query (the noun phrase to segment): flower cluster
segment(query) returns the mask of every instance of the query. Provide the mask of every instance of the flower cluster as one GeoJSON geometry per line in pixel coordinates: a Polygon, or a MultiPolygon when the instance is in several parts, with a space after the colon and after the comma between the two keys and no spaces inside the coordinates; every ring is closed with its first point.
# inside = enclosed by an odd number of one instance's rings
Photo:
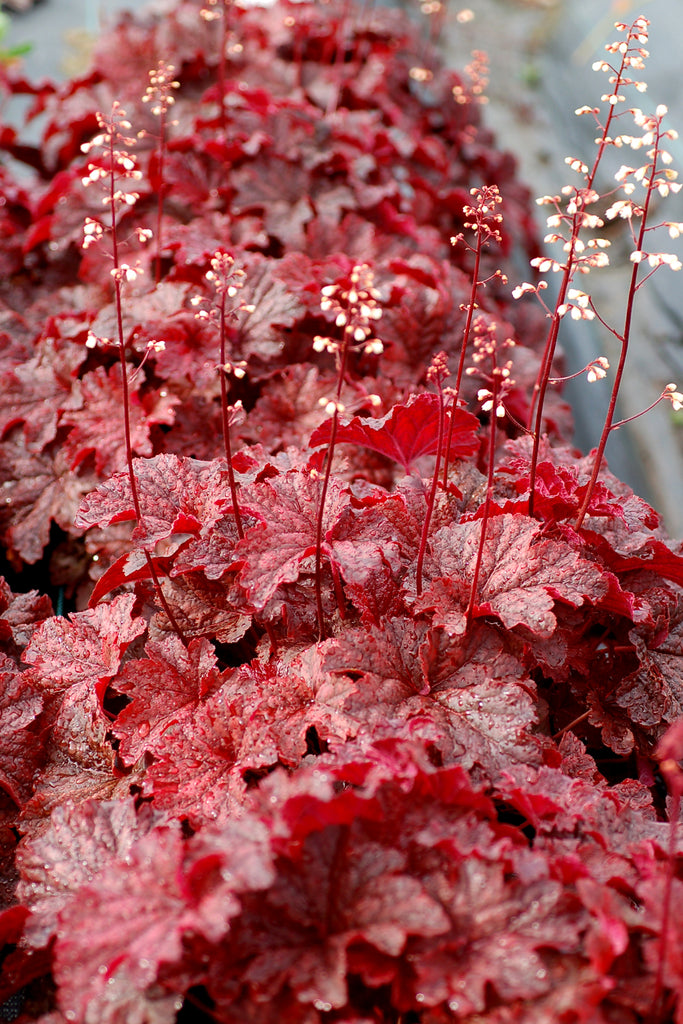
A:
{"type": "Polygon", "coordinates": [[[499,353],[514,347],[515,341],[509,337],[499,341],[497,333],[498,324],[479,315],[475,320],[473,328],[475,350],[472,356],[473,366],[468,367],[465,372],[470,376],[477,375],[486,385],[478,390],[477,397],[483,412],[495,412],[496,417],[501,418],[506,415],[505,399],[515,385],[515,380],[511,377],[512,361],[507,359],[501,366],[498,361],[499,353]],[[483,368],[483,363],[489,363],[491,368],[487,371],[483,368]]]}
{"type": "Polygon", "coordinates": [[[587,293],[575,288],[570,288],[567,293],[568,301],[559,305],[556,311],[559,317],[563,317],[568,311],[572,319],[578,320],[582,319],[587,320],[591,320],[595,318],[595,313],[591,306],[591,298],[587,293]]]}
{"type": "Polygon", "coordinates": [[[172,91],[180,88],[180,84],[175,78],[175,68],[172,64],[168,64],[163,60],[159,60],[156,69],[149,70],[149,84],[142,98],[142,103],[151,103],[151,112],[156,116],[163,116],[176,101],[172,91]]]}
{"type": "MultiPolygon", "coordinates": [[[[253,313],[255,306],[241,301],[229,305],[229,301],[237,298],[246,281],[246,272],[235,264],[234,256],[220,250],[216,250],[210,260],[210,269],[205,273],[205,278],[214,288],[217,299],[217,307],[208,309],[200,307],[195,314],[196,319],[218,325],[223,332],[227,320],[236,320],[239,313],[253,313]]],[[[221,369],[227,373],[231,373],[238,379],[244,378],[246,371],[246,362],[242,360],[222,360],[221,369]]],[[[193,306],[200,306],[203,301],[202,296],[194,296],[190,301],[193,306]]]]}
{"type": "Polygon", "coordinates": [[[483,105],[489,102],[485,92],[489,82],[489,66],[487,52],[475,49],[472,53],[472,59],[465,69],[465,73],[470,82],[468,90],[460,83],[453,86],[452,93],[454,99],[457,104],[462,105],[473,100],[483,105]]]}
{"type": "MultiPolygon", "coordinates": [[[[489,185],[470,189],[470,194],[473,199],[473,204],[463,204],[463,215],[469,219],[464,221],[464,227],[472,230],[476,234],[481,245],[491,242],[501,244],[502,238],[500,227],[503,221],[503,216],[496,208],[503,202],[497,185],[489,185]]],[[[466,241],[464,234],[460,233],[450,238],[452,246],[463,242],[472,252],[475,248],[466,241]]],[[[498,271],[496,276],[500,276],[505,284],[506,278],[498,271]]]]}
{"type": "MultiPolygon", "coordinates": [[[[114,263],[110,273],[117,287],[133,281],[143,273],[139,263],[132,265],[120,262],[117,229],[117,211],[134,207],[139,197],[139,192],[120,186],[120,181],[141,181],[142,175],[130,153],[137,140],[131,133],[133,127],[119,101],[114,101],[110,117],[106,118],[100,111],[96,116],[100,131],[88,142],[81,145],[81,150],[86,156],[97,150],[101,151],[97,161],[88,162],[85,175],[80,179],[84,188],[99,183],[103,190],[102,205],[109,208],[109,221],[107,226],[91,216],[85,216],[81,246],[83,250],[102,242],[107,231],[111,237],[111,251],[105,255],[114,263]]],[[[141,244],[151,239],[152,231],[138,226],[133,233],[141,244]]]]}
{"type": "Polygon", "coordinates": [[[661,397],[666,400],[670,401],[674,411],[680,411],[683,407],[683,394],[677,391],[677,385],[674,383],[670,383],[666,385],[661,397]]]}
{"type": "Polygon", "coordinates": [[[381,355],[383,351],[383,342],[374,336],[374,323],[381,318],[380,292],[374,287],[374,275],[368,264],[357,264],[352,269],[346,281],[324,286],[321,290],[322,297],[320,306],[323,311],[333,313],[335,326],[343,328],[343,340],[316,335],[313,344],[314,351],[333,353],[338,360],[342,350],[352,348],[360,350],[367,355],[381,355]]]}
{"type": "Polygon", "coordinates": [[[200,17],[207,22],[215,21],[219,19],[223,16],[223,10],[226,5],[226,0],[207,0],[207,5],[200,10],[200,17]]]}
{"type": "Polygon", "coordinates": [[[91,161],[87,166],[87,174],[82,177],[82,183],[84,187],[101,182],[107,182],[106,193],[102,201],[105,206],[133,206],[139,198],[138,192],[115,188],[114,182],[119,179],[138,181],[142,178],[142,172],[137,168],[134,160],[130,155],[130,150],[135,146],[137,139],[129,133],[133,127],[126,117],[126,112],[118,101],[114,101],[110,118],[106,118],[100,111],[96,115],[100,132],[88,142],[81,145],[81,151],[88,156],[93,150],[100,150],[102,154],[97,163],[91,161]]]}

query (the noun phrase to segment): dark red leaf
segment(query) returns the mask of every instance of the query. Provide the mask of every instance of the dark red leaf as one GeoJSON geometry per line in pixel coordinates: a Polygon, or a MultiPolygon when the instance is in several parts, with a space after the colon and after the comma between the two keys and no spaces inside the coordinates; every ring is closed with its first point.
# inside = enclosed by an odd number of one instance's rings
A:
{"type": "MultiPolygon", "coordinates": [[[[207,462],[170,455],[160,455],[151,459],[134,461],[142,518],[135,535],[146,545],[151,546],[175,534],[199,534],[202,527],[209,527],[219,520],[230,503],[227,467],[218,460],[207,462]]],[[[128,473],[119,473],[103,483],[83,501],[75,521],[81,530],[94,526],[107,526],[135,519],[135,510],[128,473]]]]}
{"type": "Polygon", "coordinates": [[[144,620],[133,616],[134,596],[122,595],[107,605],[72,614],[69,619],[56,617],[45,620],[34,633],[23,656],[25,662],[34,666],[42,688],[49,693],[58,692],[77,683],[108,680],[118,671],[123,654],[131,642],[145,632],[146,624],[144,620]]]}
{"type": "Polygon", "coordinates": [[[308,195],[310,191],[310,176],[300,164],[282,160],[270,153],[266,159],[260,158],[233,172],[230,185],[237,190],[232,207],[239,214],[256,210],[262,213],[264,228],[270,235],[292,250],[302,250],[305,244],[304,226],[315,216],[308,195]]]}
{"type": "MultiPolygon", "coordinates": [[[[413,470],[415,461],[422,456],[436,454],[438,445],[439,417],[439,401],[436,395],[425,393],[410,397],[405,405],[397,405],[385,416],[380,419],[355,417],[338,425],[336,437],[337,442],[361,445],[388,457],[402,466],[408,474],[413,470]]],[[[453,436],[448,458],[457,459],[471,455],[479,448],[476,433],[478,421],[473,415],[461,409],[455,409],[453,436]]],[[[310,440],[311,447],[318,447],[328,442],[331,435],[331,421],[327,420],[315,430],[310,440]]],[[[446,435],[449,428],[450,415],[446,423],[446,435]]]]}
{"type": "Polygon", "coordinates": [[[181,961],[183,933],[194,931],[207,932],[217,939],[228,926],[227,915],[217,913],[219,908],[204,908],[187,897],[183,867],[184,844],[178,827],[167,827],[140,839],[127,851],[126,860],[115,860],[99,872],[95,882],[82,886],[76,899],[69,901],[60,914],[60,937],[55,950],[55,971],[61,1007],[81,1020],[92,1018],[106,1024],[135,1019],[142,1020],[171,1021],[179,1007],[176,994],[159,989],[155,983],[160,964],[174,965],[181,961]]]}
{"type": "Polygon", "coordinates": [[[80,365],[84,360],[86,351],[80,346],[64,344],[58,348],[53,339],[42,342],[35,356],[4,374],[0,382],[3,395],[3,403],[0,415],[0,435],[4,435],[12,426],[22,422],[27,445],[38,453],[56,436],[58,420],[62,412],[81,409],[83,402],[80,384],[75,379],[80,365]]]}
{"type": "MultiPolygon", "coordinates": [[[[249,601],[257,608],[263,608],[281,584],[295,582],[304,569],[311,570],[316,538],[316,521],[321,493],[321,479],[319,475],[304,471],[291,471],[263,483],[250,486],[244,493],[243,509],[261,521],[248,530],[235,549],[235,568],[239,569],[239,583],[245,592],[249,601]]],[[[348,501],[346,487],[333,477],[330,481],[324,512],[323,533],[324,541],[348,501]]]]}
{"type": "MultiPolygon", "coordinates": [[[[187,649],[173,634],[162,641],[149,641],[146,646],[147,658],[127,662],[111,684],[118,692],[127,696],[131,702],[118,714],[113,730],[120,741],[119,752],[125,763],[133,763],[145,752],[156,753],[160,737],[180,721],[193,718],[202,699],[219,686],[220,679],[214,650],[206,640],[191,640],[187,649]]],[[[168,743],[164,741],[162,749],[166,749],[168,743]]]]}
{"type": "Polygon", "coordinates": [[[77,805],[72,803],[55,807],[46,830],[21,845],[17,860],[21,876],[17,893],[31,912],[27,936],[33,946],[45,946],[56,931],[59,913],[76,895],[81,886],[95,880],[104,866],[118,859],[124,860],[135,840],[149,830],[149,823],[139,823],[132,798],[127,800],[102,802],[91,800],[77,805]]]}
{"type": "Polygon", "coordinates": [[[4,544],[13,558],[33,564],[41,558],[50,538],[50,528],[53,521],[67,534],[74,535],[74,519],[79,505],[85,493],[92,489],[96,481],[94,474],[76,474],[71,471],[63,449],[54,442],[40,454],[31,451],[20,427],[15,427],[9,436],[0,446],[0,484],[5,502],[0,508],[0,530],[4,544]]]}
{"type": "Polygon", "coordinates": [[[138,782],[134,773],[122,778],[116,754],[113,748],[109,718],[102,709],[101,702],[103,686],[87,678],[72,685],[63,696],[51,729],[42,771],[35,781],[34,793],[22,811],[22,829],[27,835],[42,830],[48,817],[55,808],[69,802],[77,803],[90,799],[103,801],[129,796],[130,788],[138,782]]]}
{"type": "MultiPolygon", "coordinates": [[[[71,428],[64,448],[75,469],[89,454],[94,453],[96,474],[103,476],[123,470],[126,464],[122,410],[123,394],[119,364],[106,371],[101,367],[83,376],[81,384],[83,408],[62,414],[61,423],[71,428]]],[[[159,392],[140,393],[132,384],[129,405],[132,450],[139,455],[152,455],[153,448],[150,438],[150,429],[153,424],[172,424],[174,415],[173,408],[178,402],[174,396],[159,392]]]]}
{"type": "Polygon", "coordinates": [[[37,720],[43,708],[43,699],[31,683],[29,674],[18,671],[10,659],[0,654],[0,786],[19,807],[30,796],[33,786],[33,781],[42,763],[44,746],[37,720]]]}
{"type": "MultiPolygon", "coordinates": [[[[544,537],[539,523],[524,516],[507,514],[491,518],[487,525],[476,600],[476,615],[495,614],[509,630],[521,625],[540,637],[549,637],[558,624],[553,609],[556,599],[576,607],[590,602],[596,605],[608,590],[608,585],[594,562],[589,562],[567,543],[544,537]]],[[[473,578],[481,527],[480,522],[442,527],[431,539],[432,557],[439,569],[433,574],[465,582],[473,578]]]]}
{"type": "Polygon", "coordinates": [[[52,603],[46,595],[42,595],[36,590],[14,595],[4,580],[0,576],[0,639],[8,644],[7,652],[15,654],[9,650],[10,637],[17,655],[23,651],[39,623],[53,615],[52,603]]]}

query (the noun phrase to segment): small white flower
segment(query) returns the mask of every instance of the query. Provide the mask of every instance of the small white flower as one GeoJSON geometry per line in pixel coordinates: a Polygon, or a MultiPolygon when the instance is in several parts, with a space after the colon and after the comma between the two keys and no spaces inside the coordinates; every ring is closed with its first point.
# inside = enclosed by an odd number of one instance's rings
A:
{"type": "Polygon", "coordinates": [[[674,411],[680,411],[683,407],[683,394],[677,391],[675,383],[668,383],[661,397],[667,399],[671,402],[674,411]]]}
{"type": "Polygon", "coordinates": [[[609,369],[609,363],[606,357],[600,356],[595,359],[588,367],[587,380],[592,383],[598,380],[603,379],[606,375],[606,370],[609,369]]]}
{"type": "Polygon", "coordinates": [[[535,293],[537,289],[534,285],[528,282],[524,282],[513,289],[512,294],[513,299],[518,299],[523,295],[529,293],[535,293]]]}

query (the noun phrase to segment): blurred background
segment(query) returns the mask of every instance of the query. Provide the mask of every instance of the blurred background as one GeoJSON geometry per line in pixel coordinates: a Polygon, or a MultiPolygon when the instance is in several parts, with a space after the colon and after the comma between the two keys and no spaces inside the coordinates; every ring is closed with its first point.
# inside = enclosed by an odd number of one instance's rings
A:
{"type": "MultiPolygon", "coordinates": [[[[565,156],[577,156],[590,165],[594,154],[595,125],[590,117],[575,117],[574,109],[585,104],[596,106],[608,86],[606,75],[591,70],[592,62],[604,55],[604,44],[615,39],[614,21],[632,22],[639,14],[651,20],[649,57],[643,77],[648,83],[648,92],[631,101],[649,112],[662,102],[669,106],[668,126],[683,132],[683,81],[680,48],[683,22],[680,0],[470,0],[442,0],[439,42],[446,64],[460,70],[470,63],[473,50],[487,51],[490,70],[484,119],[497,136],[499,148],[510,151],[518,161],[520,179],[527,184],[533,197],[557,193],[564,184],[579,182],[565,164],[565,156]]],[[[142,9],[140,0],[36,0],[23,11],[3,5],[1,50],[30,47],[21,58],[28,77],[63,79],[83,72],[95,38],[124,9],[142,9]]],[[[683,275],[662,267],[638,294],[634,328],[618,419],[633,416],[654,401],[670,380],[683,389],[683,275]]],[[[612,434],[606,451],[609,467],[661,512],[671,536],[683,537],[683,416],[667,402],[612,434]]],[[[605,319],[621,329],[629,271],[630,238],[624,222],[609,226],[613,265],[581,281],[605,319]]],[[[567,386],[567,395],[575,410],[577,446],[586,452],[597,443],[609,394],[609,379],[589,386],[583,377],[567,386]]],[[[606,354],[614,367],[618,357],[613,337],[597,323],[564,319],[560,339],[567,361],[567,372],[578,370],[597,355],[606,354]]],[[[683,222],[683,192],[662,202],[655,218],[683,222]]],[[[638,153],[620,150],[600,180],[602,190],[611,189],[611,174],[623,162],[637,166],[638,153]]],[[[402,0],[425,32],[429,34],[432,16],[422,14],[420,0],[402,0]]],[[[3,117],[13,123],[20,122],[26,105],[14,99],[4,105],[3,117]]],[[[681,242],[663,233],[656,247],[683,257],[681,242]]],[[[675,168],[683,169],[683,140],[670,143],[675,168]]],[[[535,207],[541,235],[545,233],[546,208],[535,207]]],[[[528,268],[520,266],[520,281],[529,277],[528,268]]],[[[18,9],[31,0],[11,0],[18,9]]]]}

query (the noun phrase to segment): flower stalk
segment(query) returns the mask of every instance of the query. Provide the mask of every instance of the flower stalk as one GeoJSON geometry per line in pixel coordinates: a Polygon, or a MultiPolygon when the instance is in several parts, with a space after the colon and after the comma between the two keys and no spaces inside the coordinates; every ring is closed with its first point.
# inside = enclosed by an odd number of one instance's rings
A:
{"type": "Polygon", "coordinates": [[[473,205],[464,205],[463,214],[470,219],[464,222],[464,227],[472,230],[475,234],[474,245],[470,244],[462,233],[451,238],[451,245],[462,244],[473,254],[474,264],[472,269],[469,301],[461,306],[461,311],[466,313],[459,358],[449,409],[451,412],[445,449],[443,473],[443,488],[447,487],[451,447],[454,427],[454,410],[458,407],[474,317],[479,309],[478,296],[480,289],[496,277],[504,283],[508,280],[499,269],[483,280],[479,279],[483,249],[492,243],[499,245],[503,242],[500,228],[503,218],[496,208],[503,202],[498,187],[493,185],[470,189],[470,194],[473,198],[473,205]]]}
{"type": "Polygon", "coordinates": [[[496,337],[496,324],[487,324],[479,317],[475,325],[475,352],[473,358],[474,365],[467,368],[468,375],[478,375],[485,386],[478,389],[477,398],[481,405],[481,410],[490,416],[486,494],[481,521],[481,528],[475,564],[472,576],[469,600],[465,615],[467,632],[471,629],[477,597],[488,523],[493,499],[497,425],[507,414],[505,403],[506,397],[515,384],[511,376],[512,361],[507,359],[501,366],[498,359],[499,352],[513,347],[514,342],[509,338],[500,343],[496,337]],[[490,370],[486,373],[480,365],[487,359],[490,363],[490,370]]]}
{"type": "MultiPolygon", "coordinates": [[[[217,305],[211,310],[201,309],[195,314],[197,319],[217,323],[219,334],[219,366],[221,401],[221,416],[224,451],[227,467],[233,510],[238,537],[242,540],[244,532],[232,459],[231,424],[234,415],[241,410],[241,403],[230,406],[228,402],[228,375],[238,380],[243,379],[246,373],[246,362],[227,359],[227,320],[237,319],[239,312],[252,313],[255,306],[241,302],[229,305],[237,296],[245,284],[246,272],[235,266],[234,258],[230,254],[217,250],[211,258],[211,269],[204,275],[216,291],[217,305]]],[[[197,306],[202,300],[197,297],[191,301],[197,306]]]]}
{"type": "Polygon", "coordinates": [[[381,318],[380,294],[374,286],[374,276],[368,264],[356,264],[345,280],[322,288],[321,310],[334,314],[335,326],[342,328],[341,340],[320,336],[314,338],[314,350],[319,353],[328,352],[334,356],[337,368],[337,379],[334,400],[321,400],[332,419],[330,436],[327,447],[316,521],[314,577],[319,636],[322,640],[325,635],[325,622],[322,595],[322,551],[324,515],[338,428],[339,415],[345,411],[341,396],[351,350],[358,350],[370,355],[380,355],[383,350],[382,342],[374,336],[374,323],[381,318]]]}
{"type": "MultiPolygon", "coordinates": [[[[671,190],[678,191],[677,184],[673,179],[676,173],[660,165],[668,159],[668,152],[661,147],[663,139],[672,137],[675,133],[663,130],[662,121],[668,109],[661,104],[653,117],[646,117],[639,111],[633,111],[636,124],[643,128],[644,134],[636,140],[640,144],[650,145],[648,152],[650,162],[637,170],[622,167],[616,178],[626,182],[630,193],[633,179],[642,183],[646,190],[642,208],[631,204],[631,215],[637,215],[640,221],[636,241],[636,248],[631,254],[632,266],[628,288],[624,324],[620,334],[599,318],[620,343],[620,354],[612,387],[608,408],[583,502],[578,512],[575,527],[580,528],[587,513],[603,461],[606,445],[611,431],[634,418],[630,417],[615,424],[614,420],[619,392],[625,369],[631,334],[636,293],[639,289],[660,266],[667,266],[675,270],[682,268],[680,262],[670,254],[644,252],[646,234],[649,229],[648,218],[653,198],[656,194],[667,196],[671,190]],[[651,270],[639,281],[641,265],[646,259],[651,270]]],[[[670,385],[646,411],[653,407],[664,397],[674,401],[675,385],[670,385]]],[[[617,209],[624,210],[622,201],[617,209]]]]}
{"type": "Polygon", "coordinates": [[[180,87],[180,83],[174,78],[175,67],[160,59],[155,69],[149,71],[149,83],[141,102],[151,104],[151,112],[159,118],[159,133],[157,139],[157,205],[155,243],[156,248],[155,259],[155,283],[159,284],[161,277],[163,242],[163,213],[165,192],[164,169],[166,152],[168,120],[168,111],[175,102],[173,91],[180,87]]]}
{"type": "MultiPolygon", "coordinates": [[[[106,186],[103,203],[109,210],[108,228],[91,218],[87,219],[84,228],[84,247],[102,239],[106,230],[110,237],[112,268],[110,272],[113,280],[118,353],[121,370],[123,419],[126,462],[137,528],[143,525],[143,518],[133,461],[133,449],[131,433],[128,367],[123,319],[123,289],[125,283],[134,281],[142,271],[140,267],[121,262],[118,232],[118,211],[135,205],[139,196],[137,192],[124,190],[117,185],[120,178],[138,181],[142,176],[129,152],[136,142],[135,138],[125,134],[132,128],[121,105],[115,100],[109,121],[99,112],[97,116],[100,133],[92,140],[81,147],[86,154],[96,147],[104,151],[104,162],[88,164],[88,175],[83,178],[84,187],[100,182],[106,186]]],[[[187,640],[166,598],[151,553],[143,546],[143,551],[156,594],[172,628],[182,642],[187,646],[187,640]]]]}
{"type": "Polygon", "coordinates": [[[436,496],[439,478],[439,471],[441,455],[443,450],[445,460],[448,461],[448,449],[444,450],[444,442],[446,415],[443,382],[448,375],[447,357],[445,353],[441,351],[433,360],[427,372],[427,382],[432,384],[436,387],[439,401],[439,419],[437,441],[437,448],[430,489],[427,499],[427,508],[423,523],[416,567],[416,587],[417,595],[421,595],[422,587],[423,565],[436,496]]]}
{"type": "Polygon", "coordinates": [[[525,283],[512,292],[516,299],[526,292],[535,292],[551,321],[531,402],[529,424],[533,439],[529,491],[529,515],[534,516],[536,479],[545,402],[558,340],[561,320],[568,312],[576,319],[593,319],[596,313],[586,294],[571,287],[576,274],[588,274],[591,269],[608,265],[608,240],[600,237],[582,238],[582,231],[604,227],[604,220],[588,209],[599,201],[600,196],[595,187],[597,173],[608,146],[620,147],[631,142],[630,137],[622,135],[612,137],[613,124],[619,116],[618,107],[623,101],[622,89],[630,85],[643,92],[646,84],[628,77],[632,70],[641,70],[648,54],[643,44],[647,43],[648,20],[639,16],[630,27],[618,22],[617,27],[627,38],[607,45],[606,51],[620,55],[619,66],[614,68],[608,60],[597,61],[592,67],[608,74],[611,90],[601,97],[607,108],[604,124],[600,121],[598,108],[582,107],[576,111],[577,115],[592,114],[600,133],[597,142],[597,151],[591,169],[578,158],[568,157],[566,163],[583,177],[584,183],[580,187],[569,185],[562,188],[562,195],[540,197],[537,203],[555,208],[546,221],[552,230],[545,238],[546,243],[561,243],[564,254],[560,260],[543,257],[532,260],[530,264],[541,273],[552,271],[561,275],[554,308],[550,309],[540,298],[540,290],[547,285],[544,281],[536,285],[525,283]]]}

